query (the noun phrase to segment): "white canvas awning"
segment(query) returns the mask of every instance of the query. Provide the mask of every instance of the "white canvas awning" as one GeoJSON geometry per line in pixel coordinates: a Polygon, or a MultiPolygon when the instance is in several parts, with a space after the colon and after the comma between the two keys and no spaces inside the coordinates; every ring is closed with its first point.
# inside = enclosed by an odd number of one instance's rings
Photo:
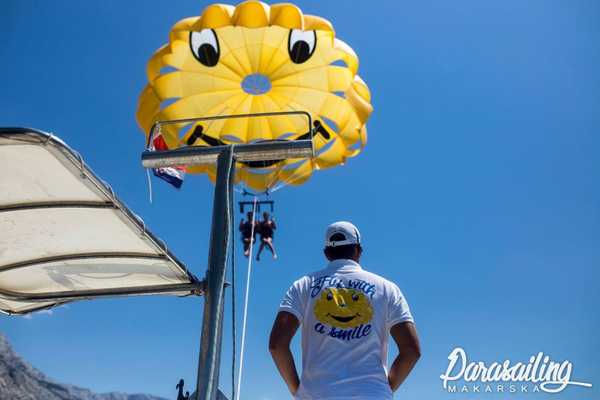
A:
{"type": "Polygon", "coordinates": [[[144,225],[85,164],[79,155],[58,138],[32,129],[16,128],[0,128],[0,311],[12,314],[21,314],[75,300],[121,295],[162,294],[186,295],[201,294],[202,285],[144,225]]]}

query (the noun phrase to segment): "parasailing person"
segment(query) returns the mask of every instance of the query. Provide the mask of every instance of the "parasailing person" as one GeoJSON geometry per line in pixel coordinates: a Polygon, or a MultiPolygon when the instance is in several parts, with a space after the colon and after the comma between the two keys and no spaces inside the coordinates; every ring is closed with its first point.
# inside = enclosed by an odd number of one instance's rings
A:
{"type": "Polygon", "coordinates": [[[241,219],[239,227],[239,231],[241,232],[241,236],[243,244],[244,256],[248,257],[249,255],[251,246],[254,244],[256,237],[257,231],[257,227],[259,222],[255,221],[254,214],[253,212],[247,212],[247,220],[241,219]]]}
{"type": "Polygon", "coordinates": [[[270,217],[269,212],[263,212],[263,220],[257,223],[258,232],[260,236],[260,245],[259,249],[257,253],[256,260],[259,261],[260,259],[260,255],[265,246],[269,248],[273,256],[273,259],[277,259],[277,255],[274,247],[273,240],[274,230],[277,229],[274,219],[270,217]]]}

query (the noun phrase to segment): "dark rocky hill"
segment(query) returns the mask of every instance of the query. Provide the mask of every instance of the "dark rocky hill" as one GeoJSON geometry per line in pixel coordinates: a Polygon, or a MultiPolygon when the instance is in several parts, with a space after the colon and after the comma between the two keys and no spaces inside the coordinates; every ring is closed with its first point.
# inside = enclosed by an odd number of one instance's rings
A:
{"type": "Polygon", "coordinates": [[[159,397],[142,394],[127,394],[114,392],[102,394],[96,394],[87,389],[71,385],[58,383],[50,379],[27,363],[15,353],[4,336],[0,332],[0,400],[167,400],[159,397]]]}

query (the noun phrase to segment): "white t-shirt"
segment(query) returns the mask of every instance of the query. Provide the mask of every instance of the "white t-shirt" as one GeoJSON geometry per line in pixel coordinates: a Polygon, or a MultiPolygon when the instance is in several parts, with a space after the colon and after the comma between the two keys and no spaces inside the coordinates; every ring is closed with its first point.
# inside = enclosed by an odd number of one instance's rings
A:
{"type": "Polygon", "coordinates": [[[299,279],[291,286],[281,303],[279,310],[289,312],[296,316],[301,323],[302,333],[302,374],[295,398],[299,400],[317,399],[324,400],[375,399],[379,400],[393,399],[387,376],[387,361],[388,339],[390,329],[394,324],[413,320],[409,307],[400,290],[395,284],[379,276],[362,269],[359,264],[351,260],[334,260],[324,269],[299,279]]]}

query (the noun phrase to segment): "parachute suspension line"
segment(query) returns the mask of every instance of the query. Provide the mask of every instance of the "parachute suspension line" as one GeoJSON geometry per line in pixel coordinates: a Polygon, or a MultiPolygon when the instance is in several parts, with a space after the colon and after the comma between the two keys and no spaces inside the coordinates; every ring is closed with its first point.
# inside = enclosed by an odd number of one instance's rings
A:
{"type": "Polygon", "coordinates": [[[266,185],[266,188],[265,193],[268,195],[273,192],[271,190],[275,185],[278,179],[277,177],[285,165],[284,162],[279,162],[280,165],[276,167],[276,168],[273,173],[273,177],[271,181],[266,185]]]}
{"type": "MultiPolygon", "coordinates": [[[[236,355],[237,351],[236,346],[237,335],[236,324],[236,284],[235,261],[235,238],[231,242],[231,290],[232,312],[232,362],[231,377],[232,399],[236,399],[236,385],[235,381],[236,371],[236,355]]],[[[232,237],[234,234],[235,212],[230,212],[230,227],[232,231],[232,237]]],[[[233,210],[234,204],[233,192],[230,197],[230,209],[233,210]]]]}
{"type": "MultiPolygon", "coordinates": [[[[305,172],[301,173],[295,172],[295,173],[291,175],[291,177],[284,181],[282,181],[278,184],[273,187],[270,191],[270,193],[273,193],[291,184],[299,179],[304,177],[313,171],[309,171],[311,172],[305,172]]],[[[313,157],[310,161],[310,162],[314,162],[314,158],[313,157]]]]}
{"type": "Polygon", "coordinates": [[[237,387],[235,400],[239,400],[243,369],[243,364],[246,332],[248,308],[250,285],[251,272],[253,257],[254,234],[256,210],[258,197],[254,195],[253,203],[252,226],[251,230],[249,254],[248,259],[247,275],[245,293],[242,328],[242,334],[240,346],[240,350],[239,367],[237,387]]]}

